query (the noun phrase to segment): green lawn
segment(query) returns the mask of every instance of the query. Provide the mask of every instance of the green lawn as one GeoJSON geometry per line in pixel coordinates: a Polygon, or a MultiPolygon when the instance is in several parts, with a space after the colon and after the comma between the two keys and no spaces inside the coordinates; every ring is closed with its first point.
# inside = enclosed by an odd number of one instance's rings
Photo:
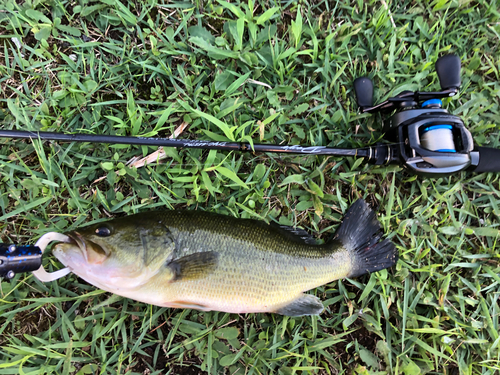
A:
{"type": "MultiPolygon", "coordinates": [[[[26,274],[0,284],[0,374],[315,374],[494,374],[500,371],[499,299],[500,295],[499,232],[500,199],[498,175],[461,173],[449,178],[428,179],[410,175],[400,168],[367,166],[361,160],[193,150],[166,149],[167,159],[141,168],[127,168],[127,160],[157,151],[149,147],[1,140],[0,145],[0,225],[2,242],[27,244],[48,231],[65,231],[99,219],[159,208],[182,208],[214,211],[237,217],[257,217],[303,227],[318,238],[328,239],[351,203],[361,196],[377,208],[385,233],[399,248],[400,260],[394,268],[356,279],[335,282],[312,291],[323,300],[327,310],[318,317],[291,318],[270,314],[241,315],[160,308],[112,296],[71,275],[47,285],[26,274]]],[[[169,137],[180,125],[188,125],[178,137],[202,140],[234,140],[270,143],[359,147],[381,140],[382,116],[360,115],[352,91],[352,79],[367,74],[373,77],[377,102],[405,90],[439,90],[434,64],[438,57],[451,51],[462,58],[462,88],[458,96],[445,100],[445,107],[463,118],[478,145],[499,147],[500,14],[498,1],[439,0],[431,1],[256,1],[83,0],[4,0],[0,6],[0,128],[10,129],[169,137]]],[[[49,270],[62,267],[52,256],[43,261],[49,270]]]]}

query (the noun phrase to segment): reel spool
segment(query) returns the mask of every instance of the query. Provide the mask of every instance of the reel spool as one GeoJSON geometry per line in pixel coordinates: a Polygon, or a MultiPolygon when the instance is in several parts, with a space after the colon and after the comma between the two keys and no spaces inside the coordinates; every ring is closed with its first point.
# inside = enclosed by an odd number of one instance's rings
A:
{"type": "Polygon", "coordinates": [[[420,137],[420,142],[423,147],[431,151],[440,152],[449,152],[456,153],[455,143],[453,138],[452,125],[440,124],[438,125],[432,125],[423,129],[422,133],[420,137]]]}
{"type": "MultiPolygon", "coordinates": [[[[420,142],[423,147],[431,151],[440,152],[449,152],[456,153],[457,151],[455,143],[455,137],[453,131],[453,126],[449,124],[435,124],[420,129],[420,142]]],[[[432,99],[424,102],[421,107],[424,109],[441,109],[442,105],[442,101],[438,99],[432,99]]]]}

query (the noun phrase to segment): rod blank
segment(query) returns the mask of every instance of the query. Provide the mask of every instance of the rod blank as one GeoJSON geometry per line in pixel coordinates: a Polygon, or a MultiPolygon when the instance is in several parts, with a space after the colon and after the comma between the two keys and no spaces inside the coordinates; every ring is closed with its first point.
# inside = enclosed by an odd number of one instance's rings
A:
{"type": "Polygon", "coordinates": [[[276,145],[258,144],[251,145],[247,143],[200,140],[190,140],[163,138],[154,138],[125,136],[103,135],[81,134],[69,134],[53,132],[6,130],[0,130],[0,138],[25,139],[35,139],[68,142],[82,142],[116,144],[142,145],[160,147],[191,148],[259,152],[324,155],[337,156],[352,156],[373,158],[377,148],[351,149],[333,148],[322,146],[276,145]]]}

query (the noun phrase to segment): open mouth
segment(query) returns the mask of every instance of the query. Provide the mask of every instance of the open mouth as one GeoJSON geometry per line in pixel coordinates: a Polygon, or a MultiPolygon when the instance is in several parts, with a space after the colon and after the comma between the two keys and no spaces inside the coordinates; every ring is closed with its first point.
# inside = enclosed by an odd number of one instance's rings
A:
{"type": "Polygon", "coordinates": [[[87,248],[86,243],[78,232],[71,232],[66,234],[68,240],[63,242],[68,243],[74,245],[79,248],[84,258],[87,260],[87,248]]]}
{"type": "Polygon", "coordinates": [[[85,239],[80,233],[76,231],[71,232],[66,234],[67,238],[64,242],[74,247],[78,248],[80,252],[86,263],[93,264],[98,264],[105,260],[109,254],[106,251],[100,244],[90,240],[87,238],[85,239]]]}

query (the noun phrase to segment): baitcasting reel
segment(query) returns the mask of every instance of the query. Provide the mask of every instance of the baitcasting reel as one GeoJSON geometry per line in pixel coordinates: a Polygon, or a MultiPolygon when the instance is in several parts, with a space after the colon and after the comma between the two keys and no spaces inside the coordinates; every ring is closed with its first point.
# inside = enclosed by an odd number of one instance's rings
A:
{"type": "MultiPolygon", "coordinates": [[[[370,113],[396,111],[386,123],[384,129],[386,133],[385,139],[394,143],[387,145],[384,163],[400,164],[420,175],[433,176],[448,175],[465,170],[477,172],[500,172],[500,150],[482,147],[474,147],[472,136],[459,117],[448,113],[442,106],[441,98],[450,97],[456,95],[461,84],[460,74],[461,66],[459,57],[455,55],[445,55],[437,60],[435,66],[442,90],[437,92],[412,92],[406,91],[379,104],[373,106],[373,83],[368,77],[357,78],[354,82],[354,87],[358,105],[362,112],[370,113]]],[[[381,160],[375,164],[381,164],[381,160]]]]}

